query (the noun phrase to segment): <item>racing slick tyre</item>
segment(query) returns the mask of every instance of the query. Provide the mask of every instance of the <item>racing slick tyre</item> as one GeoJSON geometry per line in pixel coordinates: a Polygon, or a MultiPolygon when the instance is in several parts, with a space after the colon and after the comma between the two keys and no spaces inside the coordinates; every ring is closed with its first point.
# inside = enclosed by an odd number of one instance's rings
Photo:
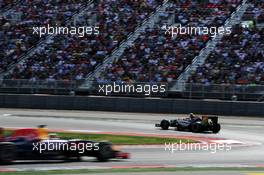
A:
{"type": "Polygon", "coordinates": [[[14,144],[6,142],[2,142],[4,143],[0,143],[0,164],[12,164],[15,159],[15,154],[16,148],[14,144]]]}
{"type": "Polygon", "coordinates": [[[114,152],[112,149],[112,145],[109,143],[105,142],[101,142],[99,145],[99,151],[97,156],[97,160],[101,162],[105,162],[109,160],[109,159],[115,157],[113,156],[114,152]]]}
{"type": "Polygon", "coordinates": [[[219,124],[217,124],[213,126],[212,129],[213,134],[214,133],[218,133],[221,129],[221,125],[219,124]]]}
{"type": "Polygon", "coordinates": [[[170,124],[168,120],[162,120],[160,124],[160,127],[164,130],[168,130],[170,124]]]}
{"type": "Polygon", "coordinates": [[[83,159],[79,156],[80,157],[75,156],[77,157],[65,157],[65,160],[63,161],[68,162],[81,162],[82,160],[83,159]]]}
{"type": "Polygon", "coordinates": [[[191,127],[191,131],[196,133],[201,132],[201,125],[199,124],[193,124],[191,127]]]}
{"type": "Polygon", "coordinates": [[[184,128],[180,125],[177,126],[177,131],[184,131],[184,128]]]}

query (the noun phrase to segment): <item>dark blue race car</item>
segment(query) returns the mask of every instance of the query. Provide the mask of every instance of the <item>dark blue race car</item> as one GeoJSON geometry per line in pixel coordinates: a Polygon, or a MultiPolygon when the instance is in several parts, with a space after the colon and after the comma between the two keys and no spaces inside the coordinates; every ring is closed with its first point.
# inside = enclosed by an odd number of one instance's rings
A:
{"type": "Polygon", "coordinates": [[[74,160],[81,160],[81,157],[85,157],[87,156],[96,158],[100,161],[108,161],[109,159],[116,158],[126,159],[129,158],[129,154],[121,151],[117,149],[109,142],[104,141],[100,142],[97,142],[89,140],[68,140],[57,138],[48,138],[42,139],[41,137],[42,133],[39,132],[39,129],[33,129],[29,128],[27,129],[19,129],[13,132],[12,136],[6,137],[0,137],[0,164],[8,164],[12,163],[17,160],[65,160],[69,161],[74,160]]]}

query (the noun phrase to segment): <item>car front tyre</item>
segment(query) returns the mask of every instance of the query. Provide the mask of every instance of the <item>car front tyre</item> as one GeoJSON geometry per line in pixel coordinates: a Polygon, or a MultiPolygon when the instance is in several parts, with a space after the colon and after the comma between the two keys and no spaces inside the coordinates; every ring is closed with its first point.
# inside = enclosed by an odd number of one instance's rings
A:
{"type": "Polygon", "coordinates": [[[113,153],[112,146],[111,144],[102,142],[102,143],[99,144],[99,151],[97,156],[97,160],[101,162],[105,162],[109,160],[109,159],[113,157],[113,153]]]}
{"type": "Polygon", "coordinates": [[[16,158],[15,154],[16,146],[11,143],[0,143],[0,164],[12,164],[15,160],[15,156],[16,158]]]}
{"type": "Polygon", "coordinates": [[[160,124],[161,128],[164,130],[168,130],[170,124],[168,120],[162,120],[160,124]]]}

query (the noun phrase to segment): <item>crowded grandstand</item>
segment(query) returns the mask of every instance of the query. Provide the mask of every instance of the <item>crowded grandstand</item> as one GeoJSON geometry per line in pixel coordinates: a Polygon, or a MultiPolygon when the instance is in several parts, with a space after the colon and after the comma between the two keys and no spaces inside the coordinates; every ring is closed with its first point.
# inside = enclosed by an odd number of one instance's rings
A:
{"type": "MultiPolygon", "coordinates": [[[[52,0],[25,1],[5,0],[0,3],[1,10],[0,17],[0,70],[2,82],[1,86],[10,84],[5,82],[25,80],[29,82],[54,82],[58,81],[69,82],[81,81],[80,86],[84,85],[88,88],[87,84],[116,82],[121,83],[168,83],[171,91],[184,91],[192,84],[198,84],[202,86],[217,85],[221,86],[229,85],[242,86],[243,90],[252,85],[264,85],[264,2],[260,0],[160,0],[123,0],[119,1],[113,0],[76,1],[66,0],[50,1],[52,0]],[[46,34],[42,37],[33,34],[33,27],[46,25],[74,27],[87,26],[98,27],[99,33],[82,36],[66,34],[52,35],[46,34]],[[208,34],[200,33],[198,35],[178,34],[173,37],[164,30],[164,26],[203,27],[207,28],[218,27],[232,27],[230,34],[218,34],[213,37],[208,34]]],[[[253,90],[257,95],[260,90],[253,90]]],[[[232,91],[231,95],[237,93],[232,91]]]]}

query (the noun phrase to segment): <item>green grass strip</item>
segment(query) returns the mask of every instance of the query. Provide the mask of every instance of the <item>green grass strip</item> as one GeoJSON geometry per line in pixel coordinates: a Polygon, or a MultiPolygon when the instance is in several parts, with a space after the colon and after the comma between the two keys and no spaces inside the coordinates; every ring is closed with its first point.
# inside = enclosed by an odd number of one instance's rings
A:
{"type": "MultiPolygon", "coordinates": [[[[55,132],[59,138],[64,139],[75,139],[88,140],[99,141],[106,140],[111,142],[116,145],[156,145],[168,143],[194,143],[195,141],[189,139],[175,138],[169,138],[163,137],[165,138],[160,137],[150,136],[140,136],[120,135],[105,134],[87,133],[67,132],[55,132]]],[[[10,130],[6,130],[4,135],[9,135],[13,132],[10,130]]]]}
{"type": "Polygon", "coordinates": [[[152,135],[151,137],[145,136],[133,136],[121,135],[101,134],[97,134],[91,133],[93,134],[74,133],[56,133],[60,138],[67,139],[75,139],[90,140],[99,141],[103,140],[107,140],[111,142],[116,145],[150,145],[170,143],[180,143],[180,141],[183,143],[190,143],[195,141],[187,139],[169,138],[153,137],[152,135]]]}

